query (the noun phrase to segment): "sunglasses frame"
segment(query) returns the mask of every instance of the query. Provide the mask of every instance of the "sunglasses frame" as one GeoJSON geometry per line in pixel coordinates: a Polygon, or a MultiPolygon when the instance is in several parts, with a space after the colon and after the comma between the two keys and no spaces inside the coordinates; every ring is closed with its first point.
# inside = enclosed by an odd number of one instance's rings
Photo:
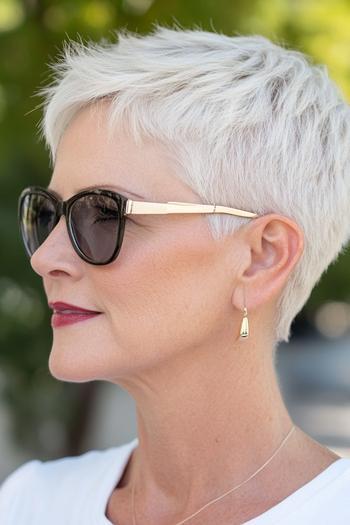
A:
{"type": "Polygon", "coordinates": [[[76,252],[84,261],[94,265],[105,265],[110,263],[116,259],[121,248],[123,240],[125,227],[125,220],[128,215],[141,214],[169,214],[192,213],[220,213],[233,215],[248,218],[257,218],[258,214],[251,212],[215,204],[203,204],[173,201],[169,201],[165,203],[155,202],[135,201],[117,192],[106,189],[94,189],[81,191],[64,201],[53,190],[49,190],[40,186],[29,186],[22,191],[18,200],[18,220],[26,252],[29,258],[32,256],[26,243],[21,219],[23,202],[26,196],[32,193],[38,193],[47,197],[53,202],[56,211],[55,224],[49,235],[58,223],[62,215],[65,215],[68,234],[73,247],[76,252]],[[110,258],[105,262],[96,262],[87,257],[80,249],[75,237],[71,224],[71,210],[74,203],[79,199],[88,195],[104,195],[110,198],[116,202],[119,215],[118,219],[120,225],[114,251],[110,258]]]}

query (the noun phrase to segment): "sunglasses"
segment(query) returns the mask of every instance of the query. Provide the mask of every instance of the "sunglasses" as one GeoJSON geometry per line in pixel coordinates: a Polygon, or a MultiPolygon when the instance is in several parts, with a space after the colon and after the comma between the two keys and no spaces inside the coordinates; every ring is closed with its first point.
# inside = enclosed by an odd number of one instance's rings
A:
{"type": "Polygon", "coordinates": [[[116,259],[121,249],[124,234],[126,217],[130,215],[139,214],[196,213],[221,213],[250,218],[258,217],[255,213],[219,205],[176,202],[157,203],[131,200],[120,193],[104,189],[97,189],[81,191],[64,202],[54,191],[38,186],[31,186],[22,191],[18,200],[18,218],[20,230],[26,253],[31,257],[53,230],[59,221],[61,216],[65,216],[69,238],[76,253],[86,262],[95,265],[107,265],[116,259]]]}

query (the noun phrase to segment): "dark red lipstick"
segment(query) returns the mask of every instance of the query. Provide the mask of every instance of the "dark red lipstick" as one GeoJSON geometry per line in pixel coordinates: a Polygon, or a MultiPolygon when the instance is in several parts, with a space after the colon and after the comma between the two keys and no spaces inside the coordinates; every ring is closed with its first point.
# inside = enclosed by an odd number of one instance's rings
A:
{"type": "Polygon", "coordinates": [[[101,314],[102,312],[90,310],[77,306],[68,303],[60,302],[49,302],[49,307],[53,309],[53,314],[51,320],[51,326],[55,328],[82,321],[86,320],[101,314]]]}

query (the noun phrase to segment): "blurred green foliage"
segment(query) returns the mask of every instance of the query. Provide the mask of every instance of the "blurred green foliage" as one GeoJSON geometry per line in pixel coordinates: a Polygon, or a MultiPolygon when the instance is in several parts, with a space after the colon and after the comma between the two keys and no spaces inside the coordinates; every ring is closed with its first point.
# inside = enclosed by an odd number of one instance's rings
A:
{"type": "MultiPolygon", "coordinates": [[[[219,31],[228,34],[261,34],[309,54],[319,63],[326,63],[333,78],[350,98],[350,0],[118,0],[114,1],[102,0],[0,0],[0,47],[1,53],[0,76],[0,164],[1,168],[0,213],[1,260],[0,279],[0,396],[10,409],[13,437],[17,445],[40,457],[74,453],[79,451],[93,389],[92,385],[70,384],[58,381],[50,376],[47,365],[51,342],[50,316],[40,278],[32,270],[26,257],[19,237],[17,225],[17,197],[22,188],[30,184],[47,184],[51,175],[48,154],[38,137],[38,123],[41,116],[34,93],[40,85],[44,85],[49,75],[48,64],[59,52],[65,39],[90,39],[111,38],[113,29],[124,27],[142,33],[150,32],[155,21],[170,26],[175,22],[185,27],[219,31]]],[[[349,300],[349,254],[345,253],[329,269],[315,289],[302,315],[310,315],[321,302],[332,299],[349,300]]]]}

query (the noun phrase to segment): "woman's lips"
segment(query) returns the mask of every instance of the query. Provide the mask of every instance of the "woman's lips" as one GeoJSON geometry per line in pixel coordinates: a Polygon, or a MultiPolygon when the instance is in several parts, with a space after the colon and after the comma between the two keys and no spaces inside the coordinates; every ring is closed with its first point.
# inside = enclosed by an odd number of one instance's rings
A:
{"type": "Polygon", "coordinates": [[[55,328],[82,321],[86,320],[101,314],[103,312],[94,311],[66,303],[60,302],[52,302],[48,304],[54,311],[51,320],[51,326],[55,328]]]}
{"type": "Polygon", "coordinates": [[[101,314],[101,312],[95,313],[82,313],[84,312],[78,313],[70,313],[54,312],[51,318],[51,326],[55,328],[82,321],[95,317],[101,314]]]}

